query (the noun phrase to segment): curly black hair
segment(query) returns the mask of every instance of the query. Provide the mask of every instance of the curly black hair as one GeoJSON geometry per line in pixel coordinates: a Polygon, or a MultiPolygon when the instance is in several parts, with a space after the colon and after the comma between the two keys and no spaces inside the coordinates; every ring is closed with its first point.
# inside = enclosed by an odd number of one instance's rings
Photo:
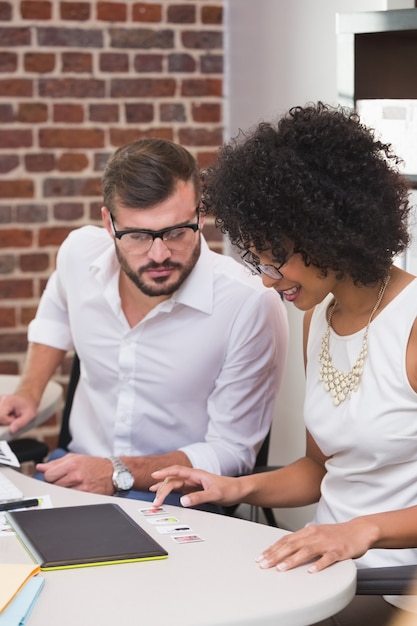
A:
{"type": "Polygon", "coordinates": [[[355,111],[341,107],[332,107],[319,102],[302,107],[294,107],[275,124],[262,122],[252,131],[240,133],[220,149],[217,162],[203,173],[203,202],[207,211],[215,215],[217,226],[230,237],[232,244],[243,250],[253,247],[258,251],[271,250],[275,262],[282,263],[288,252],[288,239],[294,244],[294,251],[302,253],[304,262],[318,267],[324,275],[331,269],[340,277],[348,275],[357,283],[370,284],[383,278],[389,270],[394,256],[405,249],[408,243],[409,185],[399,171],[400,160],[394,153],[391,146],[377,139],[374,130],[364,127],[355,111]]]}

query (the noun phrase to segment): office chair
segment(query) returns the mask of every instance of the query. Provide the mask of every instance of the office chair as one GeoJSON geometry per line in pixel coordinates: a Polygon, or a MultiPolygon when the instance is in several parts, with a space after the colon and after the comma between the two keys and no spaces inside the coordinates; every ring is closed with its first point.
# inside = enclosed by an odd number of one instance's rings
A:
{"type": "MultiPolygon", "coordinates": [[[[270,431],[269,431],[257,455],[254,468],[252,473],[259,473],[267,471],[271,471],[278,468],[280,466],[267,466],[270,440],[270,431]]],[[[284,528],[284,526],[278,524],[275,518],[272,508],[251,506],[250,511],[250,520],[257,522],[259,521],[259,509],[261,509],[269,526],[284,528]]],[[[235,515],[236,511],[240,505],[236,504],[231,506],[223,507],[225,514],[231,516],[235,515]]]]}
{"type": "MultiPolygon", "coordinates": [[[[46,443],[39,441],[34,438],[19,438],[8,442],[11,449],[16,456],[20,464],[31,461],[36,464],[44,461],[50,451],[46,443]]],[[[61,426],[58,439],[58,447],[68,449],[68,445],[71,439],[69,428],[69,418],[72,406],[74,393],[78,382],[80,371],[80,367],[78,355],[74,353],[74,357],[62,417],[61,426]]]]}
{"type": "Polygon", "coordinates": [[[417,582],[417,564],[415,565],[409,565],[388,567],[370,568],[358,569],[357,574],[357,586],[356,595],[400,595],[415,594],[412,584],[417,582]]]}

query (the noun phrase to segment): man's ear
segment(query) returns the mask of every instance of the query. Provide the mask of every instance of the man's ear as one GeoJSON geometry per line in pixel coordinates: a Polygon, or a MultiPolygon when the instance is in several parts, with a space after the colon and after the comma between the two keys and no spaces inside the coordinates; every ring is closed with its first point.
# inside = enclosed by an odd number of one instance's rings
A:
{"type": "Polygon", "coordinates": [[[101,209],[101,215],[103,222],[104,225],[106,229],[112,238],[114,238],[114,234],[112,229],[109,211],[108,211],[107,207],[103,206],[101,209]]]}
{"type": "Polygon", "coordinates": [[[203,229],[204,224],[205,220],[205,216],[204,212],[202,215],[200,212],[199,223],[201,232],[203,229]]]}

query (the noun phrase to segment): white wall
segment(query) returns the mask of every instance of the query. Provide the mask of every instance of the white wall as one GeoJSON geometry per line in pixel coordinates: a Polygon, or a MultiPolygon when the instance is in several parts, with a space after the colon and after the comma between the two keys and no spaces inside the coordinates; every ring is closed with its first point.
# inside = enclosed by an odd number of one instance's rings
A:
{"type": "MultiPolygon", "coordinates": [[[[226,126],[225,139],[235,135],[240,128],[247,129],[262,120],[273,119],[292,106],[320,100],[330,104],[337,104],[336,13],[411,8],[415,7],[412,0],[309,0],[225,0],[226,38],[226,85],[225,90],[226,126]]],[[[288,305],[291,332],[289,362],[282,389],[278,397],[271,442],[270,464],[286,464],[303,454],[305,441],[302,414],[304,390],[304,376],[302,360],[302,314],[292,306],[288,305]]],[[[310,518],[313,506],[300,510],[277,511],[277,518],[290,528],[299,528],[310,518]]]]}

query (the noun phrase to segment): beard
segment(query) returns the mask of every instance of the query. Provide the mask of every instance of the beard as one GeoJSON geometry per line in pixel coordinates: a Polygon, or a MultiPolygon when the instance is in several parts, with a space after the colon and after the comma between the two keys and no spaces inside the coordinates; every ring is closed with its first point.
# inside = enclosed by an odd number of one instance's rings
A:
{"type": "Polygon", "coordinates": [[[150,297],[169,296],[179,289],[191,272],[195,265],[200,255],[201,245],[199,237],[197,244],[193,250],[191,256],[184,264],[171,261],[169,259],[160,264],[158,264],[152,261],[135,271],[128,263],[127,258],[123,256],[117,245],[115,245],[116,254],[122,270],[126,275],[142,293],[150,297]],[[144,279],[143,277],[148,270],[157,269],[166,268],[178,270],[179,274],[178,278],[173,282],[170,276],[163,276],[155,278],[144,279]]]}

